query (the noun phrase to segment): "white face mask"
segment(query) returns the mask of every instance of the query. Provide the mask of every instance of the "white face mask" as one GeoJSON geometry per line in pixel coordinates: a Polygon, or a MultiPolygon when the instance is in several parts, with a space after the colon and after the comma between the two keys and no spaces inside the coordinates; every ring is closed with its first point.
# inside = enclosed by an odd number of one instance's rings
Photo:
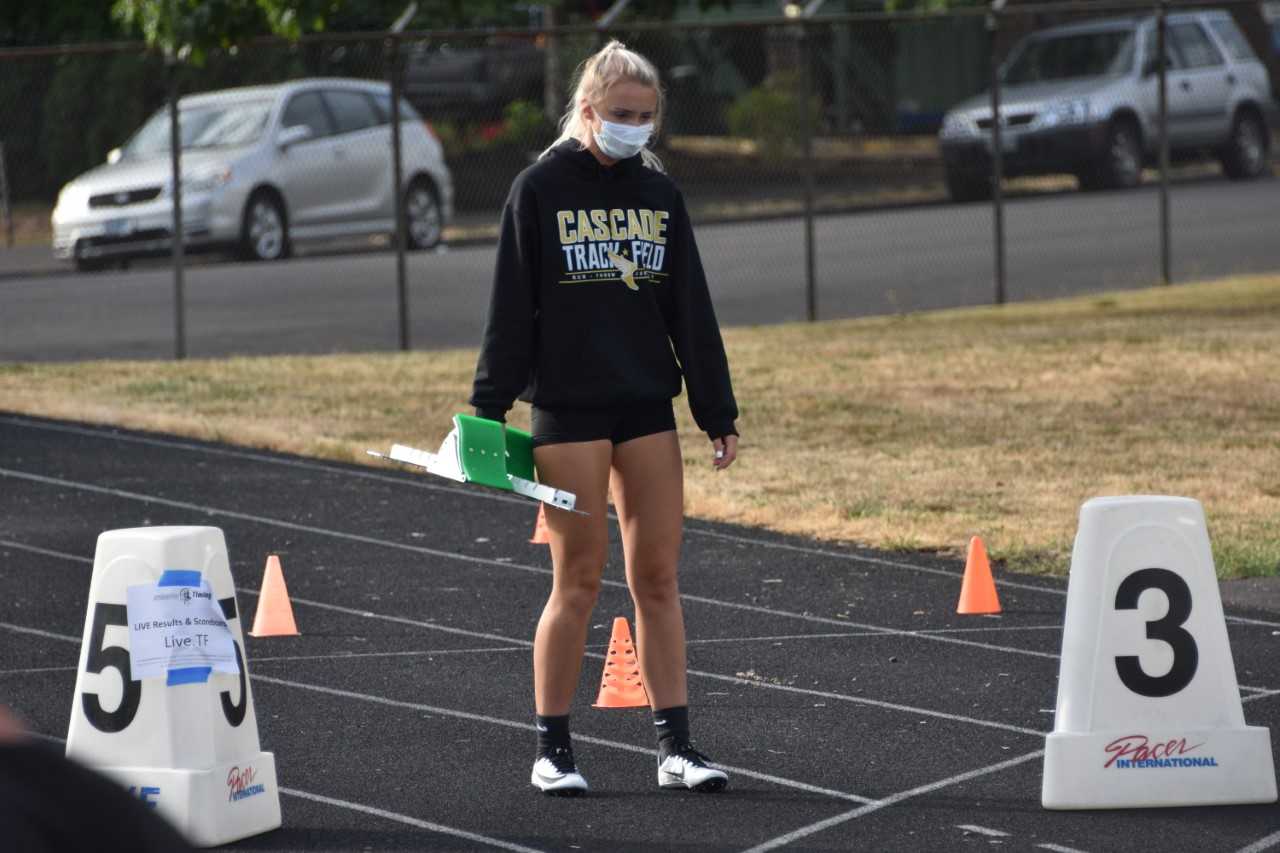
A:
{"type": "Polygon", "coordinates": [[[603,154],[613,160],[621,160],[629,158],[639,153],[652,134],[655,125],[651,122],[640,126],[610,122],[602,119],[602,129],[594,134],[598,147],[603,154]]]}

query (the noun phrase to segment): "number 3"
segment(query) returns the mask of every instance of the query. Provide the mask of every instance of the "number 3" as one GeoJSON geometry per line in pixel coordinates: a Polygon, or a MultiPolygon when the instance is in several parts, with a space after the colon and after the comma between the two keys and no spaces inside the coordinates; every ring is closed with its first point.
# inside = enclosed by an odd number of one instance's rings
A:
{"type": "Polygon", "coordinates": [[[1157,589],[1164,594],[1168,602],[1168,611],[1162,619],[1146,622],[1146,638],[1167,643],[1174,652],[1173,664],[1168,673],[1158,677],[1149,676],[1141,667],[1138,656],[1116,656],[1115,661],[1118,675],[1126,687],[1138,694],[1150,697],[1167,697],[1184,689],[1193,679],[1198,667],[1198,650],[1194,637],[1182,627],[1191,612],[1192,600],[1189,588],[1181,577],[1170,570],[1158,568],[1146,568],[1137,571],[1127,577],[1118,588],[1115,603],[1116,610],[1132,610],[1137,608],[1140,594],[1149,589],[1157,589]]]}

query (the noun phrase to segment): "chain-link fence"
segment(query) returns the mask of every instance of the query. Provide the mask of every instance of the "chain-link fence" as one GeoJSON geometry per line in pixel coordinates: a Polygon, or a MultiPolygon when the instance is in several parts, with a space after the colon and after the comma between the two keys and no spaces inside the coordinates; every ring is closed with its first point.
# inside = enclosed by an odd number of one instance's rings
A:
{"type": "MultiPolygon", "coordinates": [[[[205,67],[172,67],[134,45],[0,51],[0,147],[17,247],[0,253],[0,276],[115,267],[137,254],[172,252],[173,198],[165,106],[172,90],[181,94],[183,244],[255,259],[324,250],[345,238],[387,250],[491,243],[509,184],[554,139],[574,67],[611,37],[651,57],[665,78],[666,114],[654,148],[690,204],[723,323],[825,318],[1037,298],[1215,274],[1280,269],[1280,255],[1266,225],[1280,220],[1270,149],[1280,62],[1257,2],[1228,2],[1194,13],[1176,4],[1040,3],[947,14],[865,14],[769,20],[636,24],[606,32],[587,27],[505,32],[456,31],[309,37],[293,44],[267,38],[210,58],[205,67]],[[222,98],[207,94],[247,86],[269,87],[222,98]],[[1168,64],[1153,63],[1163,39],[1168,64]]],[[[383,307],[398,318],[400,347],[456,344],[410,322],[406,313],[453,280],[488,281],[493,259],[484,248],[451,257],[447,274],[432,275],[432,254],[367,273],[399,280],[399,297],[383,307]]]]}

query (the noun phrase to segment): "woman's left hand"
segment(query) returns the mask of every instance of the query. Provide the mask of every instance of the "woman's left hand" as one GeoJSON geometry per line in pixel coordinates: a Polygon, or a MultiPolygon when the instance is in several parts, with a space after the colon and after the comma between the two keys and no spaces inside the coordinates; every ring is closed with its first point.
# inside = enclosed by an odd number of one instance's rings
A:
{"type": "Polygon", "coordinates": [[[716,470],[722,470],[730,466],[736,458],[738,439],[737,435],[730,434],[721,438],[712,439],[714,450],[713,465],[716,470]]]}

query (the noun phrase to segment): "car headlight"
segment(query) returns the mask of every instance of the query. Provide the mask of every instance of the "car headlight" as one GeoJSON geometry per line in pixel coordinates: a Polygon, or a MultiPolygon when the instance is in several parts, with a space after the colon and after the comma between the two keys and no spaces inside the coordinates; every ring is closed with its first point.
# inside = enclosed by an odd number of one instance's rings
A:
{"type": "Polygon", "coordinates": [[[184,193],[199,193],[212,191],[228,183],[232,177],[232,171],[230,167],[223,166],[215,169],[209,169],[184,175],[182,181],[182,189],[184,193]]]}
{"type": "Polygon", "coordinates": [[[944,138],[954,138],[974,135],[977,131],[977,127],[974,121],[964,113],[948,113],[944,118],[940,134],[944,138]]]}
{"type": "Polygon", "coordinates": [[[1055,103],[1040,113],[1036,122],[1040,127],[1049,128],[1084,124],[1089,120],[1091,113],[1089,101],[1085,99],[1073,99],[1055,103]]]}

